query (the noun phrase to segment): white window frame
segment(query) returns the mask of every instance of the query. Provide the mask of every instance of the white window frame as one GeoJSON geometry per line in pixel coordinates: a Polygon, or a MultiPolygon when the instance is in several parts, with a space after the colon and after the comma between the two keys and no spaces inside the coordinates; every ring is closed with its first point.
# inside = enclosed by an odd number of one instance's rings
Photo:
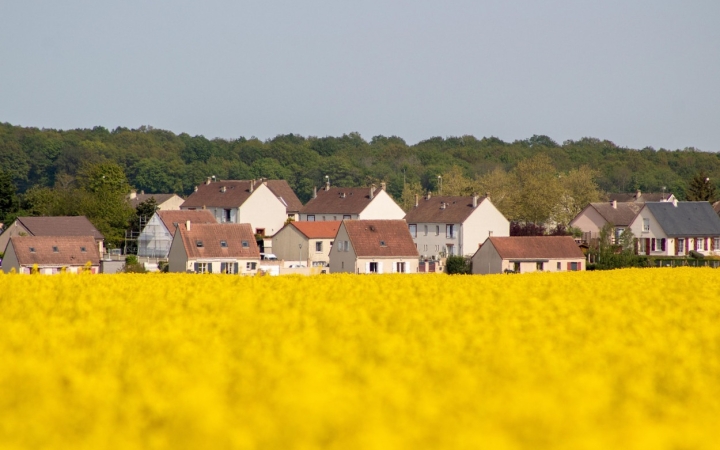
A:
{"type": "Polygon", "coordinates": [[[315,244],[315,249],[316,253],[322,253],[323,251],[323,242],[321,241],[316,241],[315,244]]]}
{"type": "Polygon", "coordinates": [[[642,231],[645,232],[649,232],[650,230],[650,219],[648,218],[643,218],[643,226],[642,231]]]}
{"type": "Polygon", "coordinates": [[[417,236],[417,224],[409,224],[408,227],[410,234],[412,238],[416,238],[417,236]]]}

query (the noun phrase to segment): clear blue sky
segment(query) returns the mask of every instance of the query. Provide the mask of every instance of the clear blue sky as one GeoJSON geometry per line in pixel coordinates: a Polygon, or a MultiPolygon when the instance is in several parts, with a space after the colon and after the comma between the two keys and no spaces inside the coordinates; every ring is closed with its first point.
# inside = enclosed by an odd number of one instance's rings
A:
{"type": "Polygon", "coordinates": [[[710,151],[720,151],[720,1],[547,0],[345,1],[340,0],[174,1],[25,0],[4,2],[0,19],[0,121],[18,125],[50,128],[137,127],[144,125],[213,138],[258,137],[263,139],[286,133],[322,136],[358,131],[367,139],[379,134],[399,136],[412,143],[434,136],[494,136],[510,141],[544,133],[559,142],[588,136],[606,139],[627,147],[683,148],[691,146],[710,151]]]}

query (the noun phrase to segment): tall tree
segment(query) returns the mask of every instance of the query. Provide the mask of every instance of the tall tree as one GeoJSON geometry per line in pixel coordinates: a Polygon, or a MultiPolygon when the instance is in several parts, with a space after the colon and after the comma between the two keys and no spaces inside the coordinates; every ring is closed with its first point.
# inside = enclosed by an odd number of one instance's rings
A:
{"type": "Polygon", "coordinates": [[[11,173],[0,169],[0,222],[4,222],[6,218],[11,218],[11,215],[17,211],[19,207],[19,203],[16,191],[16,187],[13,182],[11,173]]]}
{"type": "Polygon", "coordinates": [[[518,206],[517,219],[526,222],[541,224],[551,219],[556,206],[561,201],[564,191],[551,160],[547,155],[541,153],[529,159],[521,161],[517,166],[515,171],[518,185],[518,206]]]}
{"type": "Polygon", "coordinates": [[[690,182],[687,190],[686,191],[686,199],[689,201],[704,201],[713,202],[717,200],[716,189],[714,184],[707,175],[704,170],[702,170],[694,176],[690,182]]]}

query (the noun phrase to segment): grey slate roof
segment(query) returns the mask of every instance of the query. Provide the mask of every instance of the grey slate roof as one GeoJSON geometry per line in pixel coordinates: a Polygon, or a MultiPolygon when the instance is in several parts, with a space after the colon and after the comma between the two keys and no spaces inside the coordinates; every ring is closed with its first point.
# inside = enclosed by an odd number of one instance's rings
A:
{"type": "Polygon", "coordinates": [[[645,208],[648,208],[664,231],[666,235],[670,236],[685,237],[697,237],[720,236],[720,218],[715,212],[711,204],[703,201],[704,202],[677,202],[677,206],[670,202],[653,202],[645,203],[645,208]]]}

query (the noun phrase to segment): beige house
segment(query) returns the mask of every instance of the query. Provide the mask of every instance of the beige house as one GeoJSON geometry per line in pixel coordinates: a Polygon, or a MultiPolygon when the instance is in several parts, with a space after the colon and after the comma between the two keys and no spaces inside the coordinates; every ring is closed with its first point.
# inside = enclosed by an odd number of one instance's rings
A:
{"type": "Polygon", "coordinates": [[[335,273],[353,273],[357,274],[384,273],[417,273],[419,255],[404,220],[344,220],[341,224],[330,252],[330,272],[335,273]]]}
{"type": "Polygon", "coordinates": [[[188,222],[178,225],[169,253],[168,270],[172,272],[215,273],[248,275],[256,273],[260,260],[260,253],[251,226],[247,224],[195,224],[188,222]]]}
{"type": "Polygon", "coordinates": [[[189,221],[193,224],[210,224],[217,223],[211,213],[206,210],[193,211],[181,210],[160,210],[153,215],[141,232],[138,238],[138,256],[142,257],[159,258],[167,258],[175,232],[179,224],[184,224],[189,221]]]}
{"type": "Polygon", "coordinates": [[[583,231],[583,241],[589,243],[592,239],[597,239],[602,228],[607,224],[612,224],[613,228],[612,241],[616,243],[620,236],[635,218],[643,207],[643,203],[637,202],[620,202],[614,200],[609,202],[605,202],[591,203],[582,210],[569,224],[571,227],[578,228],[583,231]]]}
{"type": "Polygon", "coordinates": [[[632,231],[636,239],[635,254],[661,256],[684,256],[694,251],[704,255],[720,255],[720,219],[709,202],[673,202],[651,202],[645,203],[639,213],[630,225],[632,231]]]}
{"type": "Polygon", "coordinates": [[[295,261],[307,267],[327,267],[329,263],[329,253],[341,223],[340,221],[327,221],[323,222],[290,222],[273,237],[273,252],[279,259],[287,261],[295,261]]]}
{"type": "MultiPolygon", "coordinates": [[[[198,187],[181,206],[181,210],[197,210],[206,209],[213,215],[218,223],[249,223],[253,229],[254,233],[264,237],[271,237],[282,228],[288,218],[297,219],[301,203],[285,180],[267,180],[213,181],[209,178],[206,183],[198,187]]],[[[271,252],[271,240],[267,238],[264,242],[264,251],[271,252]]]]}
{"type": "Polygon", "coordinates": [[[355,188],[331,187],[328,182],[323,190],[314,189],[313,198],[300,210],[300,221],[330,221],[353,220],[385,220],[402,219],[405,215],[404,211],[390,196],[385,190],[386,186],[383,182],[378,190],[374,185],[368,188],[355,188]]]}
{"type": "Polygon", "coordinates": [[[2,270],[7,273],[13,270],[17,273],[31,273],[36,266],[39,274],[55,274],[63,272],[78,273],[86,270],[91,273],[99,273],[100,265],[100,256],[94,236],[12,236],[4,250],[4,257],[2,263],[2,270]]]}
{"type": "Polygon", "coordinates": [[[180,210],[180,207],[185,200],[176,194],[145,194],[143,190],[139,193],[133,189],[128,196],[128,201],[131,207],[134,209],[141,203],[154,198],[156,202],[158,209],[162,211],[173,210],[180,210]]]}
{"type": "Polygon", "coordinates": [[[496,274],[506,272],[522,273],[542,271],[549,272],[574,271],[586,270],[585,257],[578,245],[571,236],[517,236],[513,237],[489,237],[472,257],[472,274],[496,274]]]}
{"type": "Polygon", "coordinates": [[[509,236],[510,223],[487,197],[469,196],[433,196],[429,193],[421,200],[415,199],[415,204],[405,217],[411,235],[422,258],[435,260],[454,255],[472,255],[488,236],[509,236]]]}
{"type": "Polygon", "coordinates": [[[90,221],[84,216],[48,216],[44,217],[19,217],[0,234],[0,248],[5,248],[8,244],[10,238],[16,236],[65,236],[69,237],[92,236],[95,240],[95,245],[101,256],[104,251],[104,237],[90,221]]]}

